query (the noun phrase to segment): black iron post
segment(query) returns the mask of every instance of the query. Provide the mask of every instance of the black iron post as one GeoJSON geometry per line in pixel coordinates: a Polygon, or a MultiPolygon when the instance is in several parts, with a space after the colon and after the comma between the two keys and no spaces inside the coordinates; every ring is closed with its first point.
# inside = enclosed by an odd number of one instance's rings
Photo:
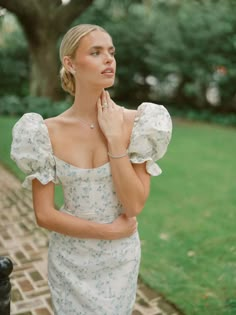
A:
{"type": "Polygon", "coordinates": [[[0,314],[3,315],[10,315],[10,299],[11,285],[9,277],[13,269],[13,265],[11,260],[9,258],[0,256],[0,314]]]}

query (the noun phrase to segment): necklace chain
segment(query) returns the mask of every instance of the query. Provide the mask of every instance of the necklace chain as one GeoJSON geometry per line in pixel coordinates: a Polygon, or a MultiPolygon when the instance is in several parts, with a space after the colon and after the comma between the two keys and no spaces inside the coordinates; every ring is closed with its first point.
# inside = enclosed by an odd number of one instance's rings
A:
{"type": "Polygon", "coordinates": [[[79,120],[86,125],[90,127],[90,129],[94,129],[95,128],[95,124],[93,123],[89,123],[84,120],[80,118],[77,119],[79,120]]]}

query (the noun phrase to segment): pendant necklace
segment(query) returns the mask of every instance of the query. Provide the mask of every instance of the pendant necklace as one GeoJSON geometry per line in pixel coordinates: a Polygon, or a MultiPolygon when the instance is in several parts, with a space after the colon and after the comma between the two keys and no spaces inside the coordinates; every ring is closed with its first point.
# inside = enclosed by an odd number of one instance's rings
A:
{"type": "Polygon", "coordinates": [[[89,123],[80,118],[77,119],[86,125],[90,127],[90,129],[94,129],[95,127],[94,123],[89,123]]]}

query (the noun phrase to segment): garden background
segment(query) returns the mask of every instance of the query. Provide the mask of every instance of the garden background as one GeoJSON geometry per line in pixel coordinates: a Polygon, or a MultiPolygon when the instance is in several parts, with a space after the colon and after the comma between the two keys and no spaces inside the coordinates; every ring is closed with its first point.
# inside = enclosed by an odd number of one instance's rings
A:
{"type": "MultiPolygon", "coordinates": [[[[153,179],[150,197],[139,219],[139,227],[142,244],[142,259],[140,275],[143,281],[163,295],[187,315],[236,315],[236,237],[235,233],[236,205],[235,159],[236,147],[236,2],[232,0],[145,0],[133,1],[127,0],[41,1],[0,0],[0,153],[0,161],[22,180],[23,175],[10,159],[11,129],[22,113],[34,111],[40,113],[44,118],[56,115],[69,107],[73,100],[60,89],[58,48],[62,36],[70,26],[80,23],[94,23],[105,27],[112,36],[116,47],[117,71],[116,83],[110,92],[117,103],[135,109],[143,100],[166,105],[173,118],[173,135],[166,157],[158,163],[164,172],[161,176],[153,179]]],[[[58,206],[62,203],[62,194],[59,188],[56,198],[58,206]]]]}

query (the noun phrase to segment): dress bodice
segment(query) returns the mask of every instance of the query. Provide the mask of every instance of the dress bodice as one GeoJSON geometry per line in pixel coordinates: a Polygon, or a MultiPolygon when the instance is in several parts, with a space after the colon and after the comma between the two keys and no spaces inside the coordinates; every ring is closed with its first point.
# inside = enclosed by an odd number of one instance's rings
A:
{"type": "Polygon", "coordinates": [[[56,165],[56,175],[63,187],[64,195],[64,205],[60,210],[77,216],[81,218],[102,223],[112,222],[122,211],[122,206],[117,198],[114,186],[112,181],[112,177],[109,162],[99,167],[91,169],[82,169],[65,162],[54,156],[56,165]]]}
{"type": "MultiPolygon", "coordinates": [[[[17,122],[13,129],[13,140],[11,150],[11,158],[15,160],[20,169],[27,174],[23,187],[31,189],[31,180],[37,178],[42,184],[46,184],[51,181],[57,184],[62,184],[64,193],[64,197],[65,203],[62,210],[92,220],[95,218],[102,221],[112,219],[122,212],[122,206],[118,200],[112,180],[112,176],[109,162],[99,167],[91,169],[85,169],[74,166],[60,159],[54,155],[47,127],[42,117],[36,113],[27,113],[17,122]]],[[[155,162],[161,158],[165,154],[168,145],[171,138],[172,124],[170,116],[164,106],[151,103],[143,103],[138,107],[136,116],[131,134],[128,152],[131,163],[142,163],[146,162],[146,169],[149,174],[155,176],[161,174],[161,170],[155,162]]]]}

